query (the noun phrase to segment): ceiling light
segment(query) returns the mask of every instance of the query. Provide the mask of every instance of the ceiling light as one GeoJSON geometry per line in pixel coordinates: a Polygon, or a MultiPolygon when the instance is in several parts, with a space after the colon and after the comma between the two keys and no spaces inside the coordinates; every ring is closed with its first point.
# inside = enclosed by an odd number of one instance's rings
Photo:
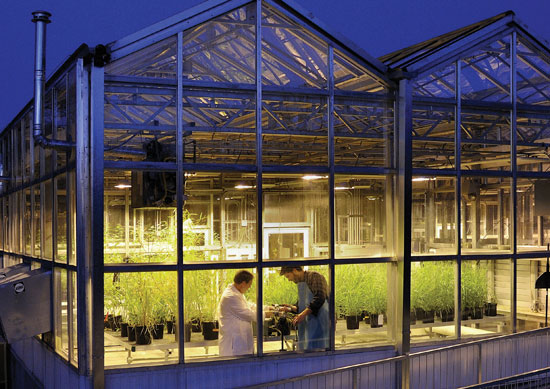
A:
{"type": "Polygon", "coordinates": [[[252,189],[256,187],[252,185],[242,184],[237,184],[235,187],[235,189],[252,189]]]}
{"type": "Polygon", "coordinates": [[[414,182],[432,181],[436,180],[436,178],[434,177],[416,177],[411,180],[414,182]]]}
{"type": "Polygon", "coordinates": [[[114,186],[114,187],[118,189],[124,189],[131,188],[131,185],[127,183],[121,183],[114,186]]]}
{"type": "Polygon", "coordinates": [[[306,175],[302,177],[302,179],[307,180],[315,180],[319,179],[328,178],[328,176],[312,175],[306,175]]]}

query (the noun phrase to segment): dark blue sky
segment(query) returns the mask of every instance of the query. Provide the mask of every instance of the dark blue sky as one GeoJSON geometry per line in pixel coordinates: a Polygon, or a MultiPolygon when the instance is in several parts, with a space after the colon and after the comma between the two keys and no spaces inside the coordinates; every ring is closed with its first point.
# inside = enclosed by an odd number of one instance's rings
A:
{"type": "MultiPolygon", "coordinates": [[[[1,9],[3,18],[0,27],[0,46],[2,50],[0,65],[0,130],[4,128],[32,97],[33,87],[34,26],[30,21],[33,10],[46,10],[52,13],[52,22],[48,27],[47,62],[47,73],[51,74],[82,42],[92,45],[109,43],[200,3],[201,0],[178,1],[174,0],[154,1],[132,0],[94,0],[90,1],[68,0],[3,0],[1,9]]],[[[376,57],[464,26],[508,10],[513,10],[523,23],[539,38],[550,40],[550,1],[546,0],[327,0],[299,0],[298,3],[332,28],[348,38],[376,57]]]]}

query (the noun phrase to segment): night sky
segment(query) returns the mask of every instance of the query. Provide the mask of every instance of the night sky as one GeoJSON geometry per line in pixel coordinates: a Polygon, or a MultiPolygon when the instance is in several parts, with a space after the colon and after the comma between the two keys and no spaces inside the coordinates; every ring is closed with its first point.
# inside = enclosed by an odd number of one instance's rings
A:
{"type": "MultiPolygon", "coordinates": [[[[52,13],[52,23],[47,26],[47,72],[49,76],[82,42],[94,46],[99,43],[106,44],[123,37],[198,4],[201,0],[178,1],[172,0],[157,1],[129,0],[92,0],[88,1],[68,0],[4,0],[1,7],[2,19],[0,26],[0,46],[2,50],[0,65],[1,92],[0,97],[0,131],[4,128],[32,97],[33,87],[34,27],[31,12],[35,10],[46,10],[52,13]]],[[[310,11],[334,31],[340,33],[376,57],[487,18],[511,9],[536,37],[550,41],[550,0],[381,0],[298,0],[302,7],[310,11]]]]}

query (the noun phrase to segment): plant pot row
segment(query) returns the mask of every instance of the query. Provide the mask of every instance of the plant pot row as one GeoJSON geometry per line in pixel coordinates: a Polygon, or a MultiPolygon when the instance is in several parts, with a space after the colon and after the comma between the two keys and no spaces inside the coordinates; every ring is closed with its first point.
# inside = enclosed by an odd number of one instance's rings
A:
{"type": "Polygon", "coordinates": [[[382,327],[384,322],[384,314],[371,314],[367,316],[365,315],[356,315],[346,316],[346,326],[348,330],[352,330],[359,329],[360,322],[364,319],[366,323],[370,324],[370,328],[375,328],[382,327]]]}

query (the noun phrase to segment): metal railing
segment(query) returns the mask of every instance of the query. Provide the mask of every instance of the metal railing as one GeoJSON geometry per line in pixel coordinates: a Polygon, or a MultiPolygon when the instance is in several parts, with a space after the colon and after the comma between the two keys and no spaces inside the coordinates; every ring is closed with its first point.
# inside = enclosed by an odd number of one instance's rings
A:
{"type": "Polygon", "coordinates": [[[550,367],[539,369],[525,373],[518,374],[513,376],[503,378],[489,381],[484,383],[466,386],[459,389],[479,389],[483,388],[494,389],[512,389],[519,388],[523,389],[532,388],[546,388],[550,387],[550,367]]]}
{"type": "Polygon", "coordinates": [[[370,362],[353,365],[247,387],[249,389],[343,388],[399,388],[403,387],[429,389],[464,387],[520,374],[550,366],[550,327],[525,332],[488,338],[370,362]],[[406,384],[402,386],[402,371],[408,371],[408,378],[403,380],[406,384]],[[408,369],[403,369],[403,363],[408,363],[408,369]]]}

